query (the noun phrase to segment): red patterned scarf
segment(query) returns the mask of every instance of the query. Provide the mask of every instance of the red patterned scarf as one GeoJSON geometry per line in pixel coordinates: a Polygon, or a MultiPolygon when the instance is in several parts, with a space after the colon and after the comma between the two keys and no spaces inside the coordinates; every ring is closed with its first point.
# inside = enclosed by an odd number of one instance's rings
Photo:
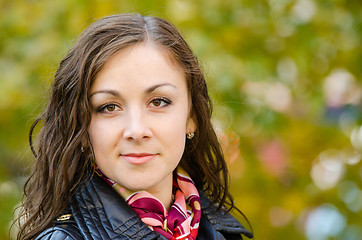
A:
{"type": "Polygon", "coordinates": [[[146,191],[134,192],[127,189],[121,186],[112,180],[108,178],[101,172],[99,168],[95,167],[95,172],[101,177],[120,194],[139,216],[144,223],[151,229],[161,234],[170,240],[195,240],[197,235],[201,214],[201,208],[199,194],[193,182],[186,172],[181,169],[177,169],[174,179],[173,185],[174,199],[173,203],[168,212],[162,203],[152,195],[146,191]]]}

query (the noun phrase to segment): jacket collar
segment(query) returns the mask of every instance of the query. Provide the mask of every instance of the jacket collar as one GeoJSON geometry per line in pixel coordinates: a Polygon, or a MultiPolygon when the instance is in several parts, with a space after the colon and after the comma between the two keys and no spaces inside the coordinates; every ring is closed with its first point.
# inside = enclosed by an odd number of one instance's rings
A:
{"type": "Polygon", "coordinates": [[[79,227],[80,231],[84,236],[85,239],[148,239],[166,239],[147,227],[147,225],[142,222],[138,216],[125,201],[120,201],[120,197],[111,187],[106,184],[97,176],[93,176],[92,180],[82,189],[77,193],[72,201],[71,208],[74,219],[79,227]]]}
{"type": "MultiPolygon", "coordinates": [[[[125,201],[120,201],[120,196],[98,176],[94,175],[87,185],[76,193],[72,201],[70,206],[74,219],[85,239],[166,239],[166,238],[148,228],[146,224],[143,223],[139,217],[125,201]]],[[[253,235],[248,231],[232,216],[228,212],[219,210],[201,191],[200,196],[203,217],[206,217],[213,226],[216,231],[224,232],[234,234],[243,234],[249,238],[253,235]]]]}

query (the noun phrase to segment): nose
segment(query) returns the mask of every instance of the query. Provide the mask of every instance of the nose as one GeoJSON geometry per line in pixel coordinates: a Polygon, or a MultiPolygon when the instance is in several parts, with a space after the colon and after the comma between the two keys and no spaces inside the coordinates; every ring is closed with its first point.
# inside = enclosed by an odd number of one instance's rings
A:
{"type": "Polygon", "coordinates": [[[145,140],[151,138],[152,134],[152,132],[149,126],[149,122],[147,121],[147,117],[143,114],[141,110],[133,110],[128,112],[127,116],[124,130],[123,135],[124,138],[131,141],[140,141],[145,140]]]}

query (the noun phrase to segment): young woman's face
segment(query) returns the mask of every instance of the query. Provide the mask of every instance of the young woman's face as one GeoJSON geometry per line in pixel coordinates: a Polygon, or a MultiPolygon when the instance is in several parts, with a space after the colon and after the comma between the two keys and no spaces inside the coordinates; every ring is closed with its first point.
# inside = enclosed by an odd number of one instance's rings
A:
{"type": "Polygon", "coordinates": [[[92,118],[89,130],[90,139],[94,150],[96,164],[106,176],[123,186],[132,190],[146,190],[150,192],[158,192],[172,183],[172,173],[179,163],[184,151],[186,133],[195,131],[195,125],[189,114],[190,108],[188,93],[184,72],[180,66],[170,59],[165,50],[152,44],[141,44],[122,50],[113,56],[105,65],[96,78],[91,89],[92,118]]]}

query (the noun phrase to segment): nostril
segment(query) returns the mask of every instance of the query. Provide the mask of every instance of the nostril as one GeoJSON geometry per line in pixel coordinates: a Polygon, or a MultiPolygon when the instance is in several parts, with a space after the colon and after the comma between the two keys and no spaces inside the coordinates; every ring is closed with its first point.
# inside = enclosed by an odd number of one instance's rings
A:
{"type": "Polygon", "coordinates": [[[138,123],[138,124],[134,122],[124,129],[124,134],[123,134],[125,139],[135,141],[145,140],[148,139],[152,137],[152,132],[147,125],[143,123],[143,124],[138,123]]]}

